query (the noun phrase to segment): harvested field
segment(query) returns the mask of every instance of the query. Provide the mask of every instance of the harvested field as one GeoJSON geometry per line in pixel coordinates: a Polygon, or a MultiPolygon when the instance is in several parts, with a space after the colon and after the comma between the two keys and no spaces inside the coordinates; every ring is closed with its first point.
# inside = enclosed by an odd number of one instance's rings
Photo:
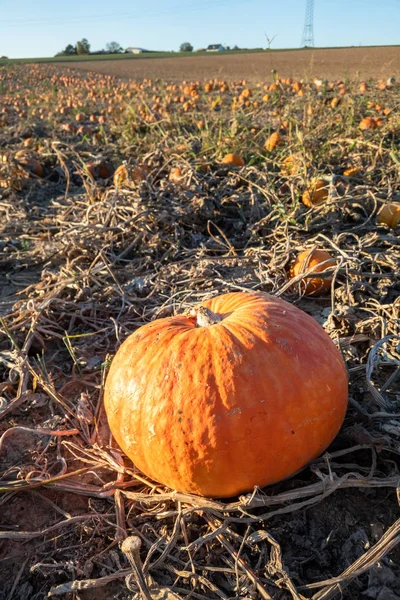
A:
{"type": "MultiPolygon", "coordinates": [[[[399,458],[400,448],[400,121],[399,117],[400,87],[390,82],[302,83],[285,78],[252,84],[220,78],[207,85],[123,80],[114,77],[45,65],[1,67],[0,154],[0,600],[82,599],[315,600],[399,600],[400,580],[399,458]],[[236,497],[214,500],[170,490],[145,476],[124,456],[110,435],[103,407],[104,383],[111,361],[124,339],[144,324],[178,314],[218,294],[236,292],[273,294],[300,308],[318,322],[340,350],[349,375],[349,404],[344,424],[327,451],[287,480],[236,497]],[[315,272],[306,261],[296,276],[292,267],[300,251],[326,250],[332,258],[315,272]],[[122,543],[125,539],[141,544],[139,561],[122,543]],[[237,166],[222,161],[235,152],[237,166]]],[[[265,453],[269,451],[270,435],[265,431],[265,453]]]]}
{"type": "Polygon", "coordinates": [[[400,46],[386,47],[327,49],[284,51],[244,54],[197,56],[173,58],[139,58],[121,61],[80,61],[72,65],[76,68],[119,77],[141,79],[146,77],[161,78],[168,81],[179,82],[186,79],[192,80],[196,79],[203,80],[212,78],[245,79],[255,82],[269,78],[272,67],[287,77],[302,78],[309,80],[315,77],[324,77],[334,79],[348,79],[386,78],[390,76],[400,77],[400,46]]]}

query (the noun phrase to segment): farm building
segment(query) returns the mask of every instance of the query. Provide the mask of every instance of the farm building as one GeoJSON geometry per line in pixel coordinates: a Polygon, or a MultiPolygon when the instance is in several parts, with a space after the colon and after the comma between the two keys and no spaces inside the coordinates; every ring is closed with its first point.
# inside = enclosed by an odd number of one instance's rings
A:
{"type": "Polygon", "coordinates": [[[208,52],[217,52],[225,50],[225,47],[221,44],[211,44],[213,45],[209,45],[206,50],[208,52]]]}
{"type": "Polygon", "coordinates": [[[142,53],[149,52],[149,51],[143,48],[134,47],[130,47],[126,49],[126,53],[140,54],[142,53]]]}

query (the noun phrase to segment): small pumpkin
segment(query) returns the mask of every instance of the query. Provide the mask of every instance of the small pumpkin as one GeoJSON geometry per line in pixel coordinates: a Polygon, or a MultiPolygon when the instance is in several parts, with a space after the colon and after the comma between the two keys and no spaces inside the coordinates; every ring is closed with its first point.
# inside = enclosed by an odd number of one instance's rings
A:
{"type": "Polygon", "coordinates": [[[132,179],[135,183],[139,183],[143,181],[148,177],[149,173],[149,169],[146,165],[142,164],[133,167],[131,170],[130,174],[132,179]]]}
{"type": "Polygon", "coordinates": [[[243,159],[240,155],[232,153],[228,153],[222,160],[222,163],[225,164],[234,166],[241,167],[245,165],[245,163],[243,159]]]}
{"type": "Polygon", "coordinates": [[[344,176],[349,178],[358,177],[361,175],[361,169],[358,167],[350,167],[346,169],[345,169],[343,173],[344,176]]]}
{"type": "Polygon", "coordinates": [[[119,187],[123,186],[126,181],[128,180],[129,176],[128,167],[124,164],[120,164],[117,168],[114,173],[113,180],[115,187],[119,187]]]}
{"type": "Polygon", "coordinates": [[[92,128],[88,125],[82,125],[78,127],[76,131],[77,135],[87,135],[92,133],[92,128]]]}
{"type": "Polygon", "coordinates": [[[339,431],[347,408],[347,373],[339,352],[329,337],[314,319],[286,301],[263,293],[239,293],[221,295],[206,301],[188,314],[160,319],[144,325],[126,339],[114,358],[106,380],[104,402],[111,432],[122,449],[138,468],[149,477],[173,489],[213,497],[228,497],[281,480],[295,473],[323,452],[339,431]]]}
{"type": "Polygon", "coordinates": [[[178,182],[182,181],[183,177],[183,175],[182,171],[180,167],[175,167],[170,170],[169,177],[168,176],[169,181],[178,182]]]}
{"type": "Polygon", "coordinates": [[[30,150],[24,149],[19,151],[15,154],[15,158],[22,167],[30,173],[38,177],[42,177],[43,173],[43,167],[40,162],[36,159],[34,154],[30,150]]]}
{"type": "Polygon", "coordinates": [[[94,179],[106,179],[112,176],[112,166],[107,162],[103,160],[97,160],[95,161],[91,161],[86,164],[87,169],[94,179]]]}
{"type": "Polygon", "coordinates": [[[306,207],[310,207],[317,206],[323,203],[328,200],[329,194],[329,184],[325,179],[319,178],[312,182],[311,186],[303,192],[302,197],[302,202],[306,207]]]}
{"type": "Polygon", "coordinates": [[[281,175],[286,176],[291,176],[295,175],[300,172],[302,165],[302,159],[300,155],[292,154],[284,158],[280,171],[281,175]]]}
{"type": "Polygon", "coordinates": [[[125,164],[120,164],[117,168],[114,173],[113,180],[115,187],[129,186],[133,183],[139,183],[145,180],[148,174],[148,168],[144,165],[138,165],[134,167],[129,167],[125,164]]]}
{"type": "Polygon", "coordinates": [[[268,151],[272,151],[279,146],[283,145],[283,139],[282,137],[279,133],[275,132],[273,132],[266,141],[264,145],[264,148],[268,151]]]}
{"type": "Polygon", "coordinates": [[[393,229],[397,227],[400,223],[400,203],[389,203],[382,206],[382,207],[378,213],[377,218],[377,222],[380,224],[384,224],[393,229]]]}
{"type": "Polygon", "coordinates": [[[371,130],[377,129],[378,125],[376,121],[373,117],[364,117],[359,124],[359,129],[364,130],[373,129],[371,130]]]}
{"type": "MultiPolygon", "coordinates": [[[[317,249],[309,249],[299,253],[290,269],[289,274],[291,278],[295,277],[301,274],[305,274],[310,271],[313,273],[320,273],[328,268],[336,265],[336,261],[328,252],[317,249]]],[[[331,288],[332,281],[332,277],[310,277],[301,281],[300,290],[307,295],[317,295],[331,288]]]]}
{"type": "Polygon", "coordinates": [[[248,88],[246,88],[242,90],[241,95],[244,99],[247,99],[251,97],[252,95],[252,91],[248,88]]]}

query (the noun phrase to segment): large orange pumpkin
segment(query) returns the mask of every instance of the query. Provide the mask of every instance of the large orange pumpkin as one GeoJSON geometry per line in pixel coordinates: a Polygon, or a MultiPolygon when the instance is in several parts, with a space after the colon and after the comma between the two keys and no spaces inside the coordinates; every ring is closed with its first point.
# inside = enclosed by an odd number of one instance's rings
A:
{"type": "Polygon", "coordinates": [[[335,437],[343,421],[347,405],[347,373],[340,354],[329,337],[315,320],[284,300],[262,293],[229,293],[206,301],[191,313],[160,319],[143,326],[125,340],[114,358],[106,381],[104,401],[111,432],[124,452],[142,472],[156,481],[181,491],[216,497],[227,497],[281,480],[295,473],[322,453],[335,437]]]}

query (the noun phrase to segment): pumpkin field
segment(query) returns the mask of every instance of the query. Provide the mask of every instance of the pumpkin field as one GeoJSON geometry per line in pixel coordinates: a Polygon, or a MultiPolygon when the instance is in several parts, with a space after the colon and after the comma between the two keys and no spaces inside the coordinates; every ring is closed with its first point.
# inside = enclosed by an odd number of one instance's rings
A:
{"type": "MultiPolygon", "coordinates": [[[[80,599],[317,600],[400,600],[400,85],[394,77],[338,79],[293,79],[273,69],[263,80],[218,78],[173,82],[159,78],[130,79],[52,64],[0,66],[0,600],[80,599]],[[253,390],[266,390],[271,426],[258,437],[245,427],[240,431],[243,459],[224,468],[230,482],[212,476],[194,492],[163,486],[130,461],[110,433],[106,412],[122,447],[146,446],[146,432],[130,430],[130,421],[111,419],[113,403],[104,397],[109,372],[113,394],[124,391],[127,353],[113,357],[132,331],[158,331],[159,320],[181,315],[179,323],[187,322],[200,304],[211,328],[219,326],[220,317],[211,312],[221,295],[284,307],[277,330],[291,317],[302,369],[294,372],[292,351],[277,337],[284,360],[264,373],[294,397],[299,390],[317,406],[328,408],[349,380],[348,404],[332,425],[332,410],[319,408],[321,419],[306,418],[307,436],[302,436],[303,462],[283,468],[291,457],[301,417],[294,404],[290,415],[292,431],[276,436],[274,426],[282,419],[280,399],[256,370],[253,388],[239,378],[236,385],[250,403],[253,390]],[[265,487],[246,488],[244,473],[257,468],[244,463],[254,451],[279,474],[265,487]]],[[[185,444],[211,416],[186,402],[186,410],[174,412],[177,391],[168,386],[167,341],[147,343],[143,333],[135,357],[141,366],[139,387],[150,403],[164,389],[151,435],[156,438],[164,423],[163,439],[185,469],[185,444]],[[191,422],[194,432],[185,430],[175,438],[178,425],[191,422]]],[[[194,345],[179,364],[179,394],[187,399],[199,387],[192,377],[192,365],[219,361],[215,347],[194,345]]],[[[210,382],[209,394],[221,394],[226,374],[210,382]]],[[[253,333],[242,330],[244,361],[253,333]]]]}

